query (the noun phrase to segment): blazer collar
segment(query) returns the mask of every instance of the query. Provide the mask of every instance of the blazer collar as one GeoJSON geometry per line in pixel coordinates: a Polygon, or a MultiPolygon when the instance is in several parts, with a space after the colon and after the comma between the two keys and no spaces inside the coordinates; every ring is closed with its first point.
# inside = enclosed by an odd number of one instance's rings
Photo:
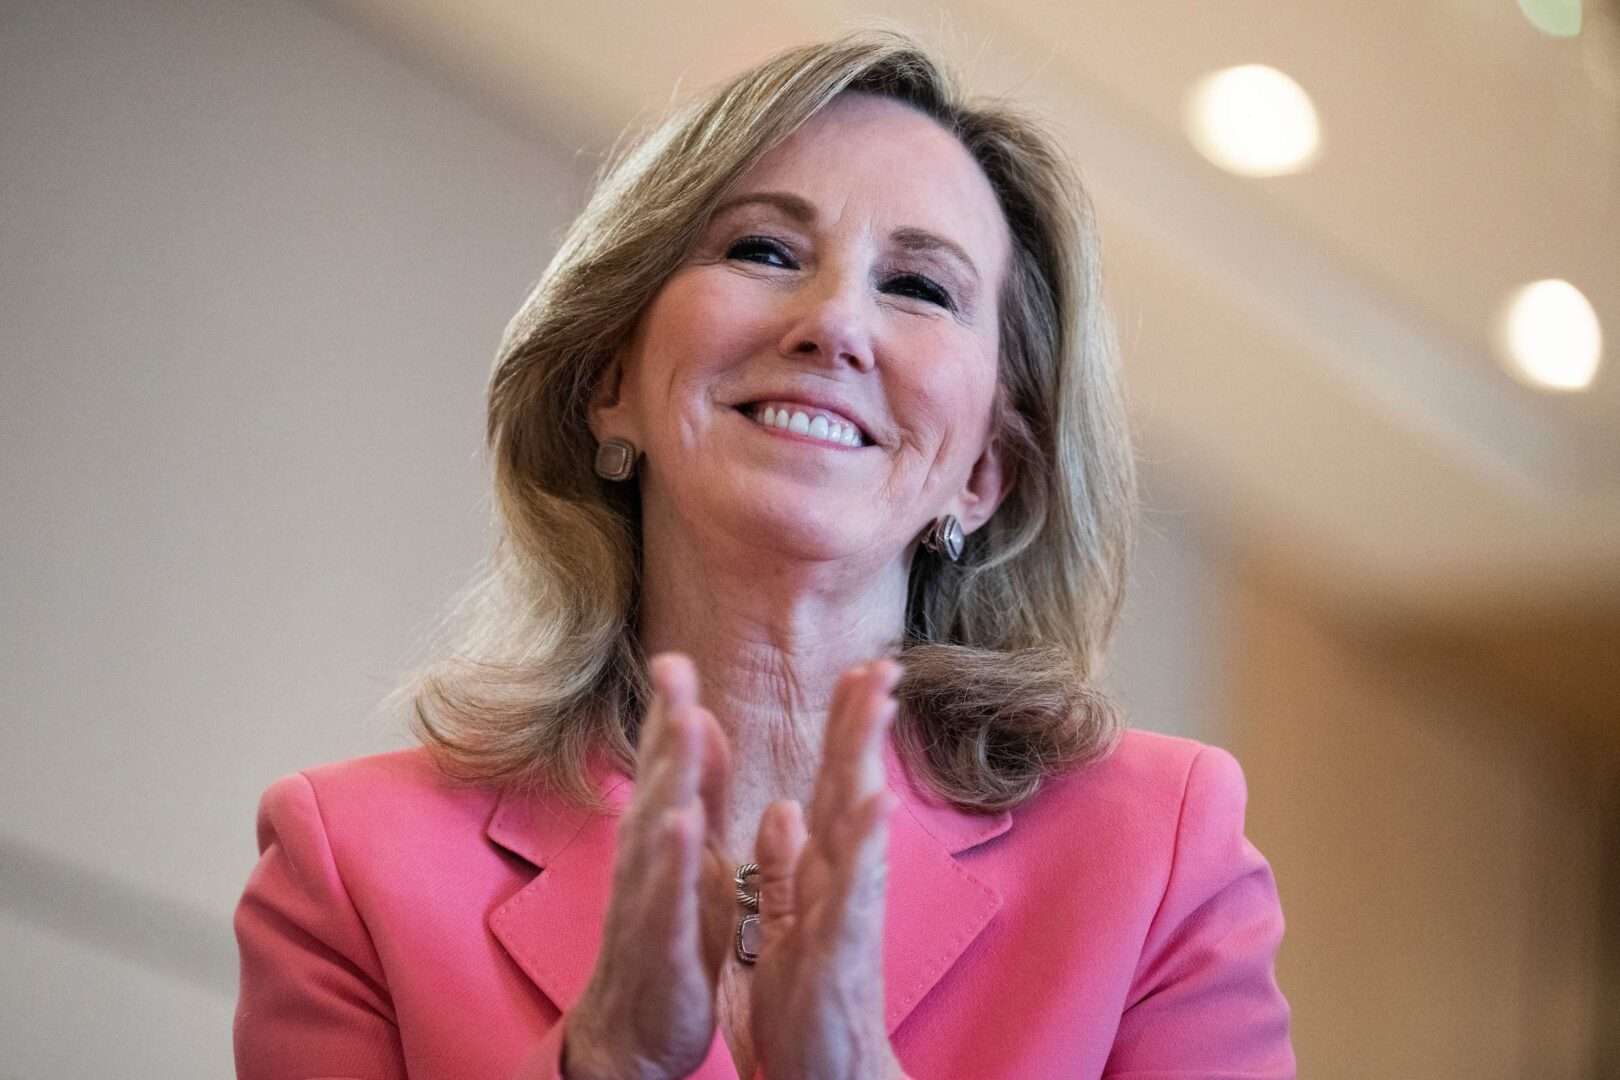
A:
{"type": "MultiPolygon", "coordinates": [[[[595,774],[610,811],[604,815],[586,811],[553,796],[502,795],[485,829],[489,840],[541,869],[531,882],[488,914],[488,926],[513,960],[561,1012],[571,1008],[583,992],[598,955],[611,886],[616,825],[633,792],[633,782],[618,769],[602,767],[595,774]]],[[[883,950],[887,1029],[892,1034],[985,927],[1001,907],[1001,896],[958,862],[956,856],[1009,830],[1012,815],[966,813],[931,795],[908,773],[891,744],[885,752],[888,782],[899,801],[890,819],[887,900],[883,950]]],[[[700,1075],[706,1075],[718,1056],[714,1051],[700,1075]]],[[[719,1032],[716,1051],[729,1061],[719,1032]]]]}

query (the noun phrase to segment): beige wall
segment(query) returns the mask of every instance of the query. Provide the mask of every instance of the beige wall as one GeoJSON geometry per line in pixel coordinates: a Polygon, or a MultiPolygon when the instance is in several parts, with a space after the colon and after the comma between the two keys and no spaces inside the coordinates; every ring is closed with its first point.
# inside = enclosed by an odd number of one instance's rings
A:
{"type": "Polygon", "coordinates": [[[1429,1080],[1537,1077],[1541,1080],[1595,1076],[1602,823],[1597,774],[1561,742],[1556,718],[1523,706],[1492,684],[1489,674],[1404,655],[1380,637],[1334,623],[1278,582],[1250,572],[1232,591],[1233,660],[1227,714],[1250,783],[1249,834],[1274,864],[1288,924],[1278,977],[1293,1006],[1301,1075],[1320,1080],[1409,1077],[1429,1080]]]}
{"type": "Polygon", "coordinates": [[[297,768],[404,743],[401,726],[372,714],[434,615],[485,552],[487,507],[479,452],[484,382],[502,326],[550,256],[592,159],[511,130],[358,34],[297,0],[79,0],[0,7],[0,705],[0,1077],[227,1077],[237,969],[229,915],[254,862],[254,803],[272,778],[297,768]]]}

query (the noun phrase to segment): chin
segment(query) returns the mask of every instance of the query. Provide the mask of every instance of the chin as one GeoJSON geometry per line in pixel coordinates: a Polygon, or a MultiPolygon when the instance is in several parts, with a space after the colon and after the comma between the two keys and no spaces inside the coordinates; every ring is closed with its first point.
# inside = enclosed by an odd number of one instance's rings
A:
{"type": "Polygon", "coordinates": [[[670,471],[680,479],[654,496],[668,501],[676,512],[672,518],[694,533],[698,545],[711,537],[729,550],[757,550],[763,555],[827,562],[873,551],[894,519],[883,500],[865,484],[852,484],[850,474],[840,475],[810,458],[801,469],[785,468],[780,460],[755,461],[749,455],[712,453],[705,457],[690,459],[670,471]]]}
{"type": "Polygon", "coordinates": [[[710,520],[723,521],[727,532],[743,546],[796,559],[826,561],[849,557],[870,549],[873,538],[866,533],[871,522],[871,510],[863,512],[844,501],[808,498],[801,494],[794,498],[753,497],[714,515],[710,520]]]}

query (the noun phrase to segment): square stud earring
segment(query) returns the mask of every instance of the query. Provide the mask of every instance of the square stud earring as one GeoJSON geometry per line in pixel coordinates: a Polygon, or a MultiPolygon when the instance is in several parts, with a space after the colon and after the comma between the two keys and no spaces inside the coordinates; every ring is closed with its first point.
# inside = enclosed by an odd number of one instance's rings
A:
{"type": "Polygon", "coordinates": [[[612,481],[621,482],[629,479],[634,472],[637,454],[637,448],[630,442],[616,438],[610,438],[600,443],[597,449],[594,464],[594,471],[601,478],[612,481]]]}

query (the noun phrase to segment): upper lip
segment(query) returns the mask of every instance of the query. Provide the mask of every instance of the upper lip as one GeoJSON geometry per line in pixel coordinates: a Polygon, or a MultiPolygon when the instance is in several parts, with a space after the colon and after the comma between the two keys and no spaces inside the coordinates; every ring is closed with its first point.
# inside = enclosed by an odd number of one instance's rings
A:
{"type": "Polygon", "coordinates": [[[797,391],[786,390],[782,391],[767,391],[752,395],[737,404],[737,408],[741,409],[758,402],[778,402],[804,406],[808,410],[813,410],[833,414],[855,425],[866,442],[875,444],[876,440],[871,429],[856,407],[835,397],[797,391]]]}

